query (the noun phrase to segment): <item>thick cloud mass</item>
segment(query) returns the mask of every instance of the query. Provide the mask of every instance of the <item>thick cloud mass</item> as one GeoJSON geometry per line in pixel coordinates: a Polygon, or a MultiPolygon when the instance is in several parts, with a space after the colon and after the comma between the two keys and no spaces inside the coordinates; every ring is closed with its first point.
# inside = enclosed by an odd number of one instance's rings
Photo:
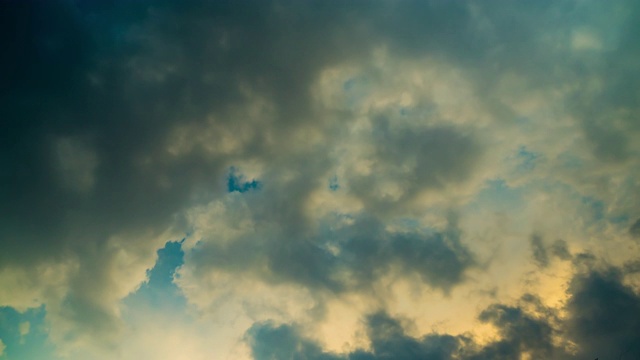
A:
{"type": "Polygon", "coordinates": [[[228,243],[219,243],[214,239],[195,248],[191,260],[198,266],[197,271],[249,272],[268,281],[279,282],[293,282],[305,286],[337,292],[350,291],[370,286],[376,278],[389,273],[392,267],[396,267],[403,273],[416,273],[429,285],[446,290],[464,280],[464,271],[474,264],[473,257],[460,241],[458,229],[452,228],[443,233],[424,234],[407,232],[391,233],[385,230],[382,224],[374,219],[354,219],[353,223],[340,229],[335,229],[323,237],[296,239],[283,239],[283,234],[279,232],[272,236],[258,227],[254,233],[228,243]]]}
{"type": "Polygon", "coordinates": [[[525,355],[535,358],[564,359],[587,358],[596,354],[603,358],[627,357],[631,359],[638,356],[638,307],[640,299],[630,288],[620,283],[620,273],[615,268],[578,275],[571,281],[570,294],[565,310],[567,314],[561,319],[553,309],[543,307],[539,298],[526,293],[516,306],[493,304],[479,314],[479,321],[492,323],[499,331],[502,339],[482,345],[474,343],[473,339],[463,335],[430,334],[417,338],[407,335],[400,321],[384,313],[376,313],[367,317],[365,325],[370,343],[370,350],[357,350],[348,354],[340,355],[322,352],[318,345],[305,338],[295,326],[285,325],[274,326],[270,323],[255,324],[247,333],[254,357],[258,359],[282,358],[321,359],[470,359],[518,359],[525,355]],[[566,347],[566,343],[558,342],[562,338],[573,342],[571,347],[566,347]]]}
{"type": "Polygon", "coordinates": [[[640,356],[639,336],[640,322],[640,298],[634,289],[621,283],[622,275],[618,269],[607,269],[606,271],[590,273],[579,276],[572,281],[570,287],[572,295],[567,304],[571,319],[568,324],[568,331],[582,345],[581,354],[602,354],[602,358],[613,358],[622,356],[631,359],[640,356]]]}
{"type": "Polygon", "coordinates": [[[5,0],[0,2],[0,224],[0,359],[436,359],[628,359],[640,357],[640,276],[640,64],[640,6],[633,0],[489,1],[174,1],[5,0]]]}

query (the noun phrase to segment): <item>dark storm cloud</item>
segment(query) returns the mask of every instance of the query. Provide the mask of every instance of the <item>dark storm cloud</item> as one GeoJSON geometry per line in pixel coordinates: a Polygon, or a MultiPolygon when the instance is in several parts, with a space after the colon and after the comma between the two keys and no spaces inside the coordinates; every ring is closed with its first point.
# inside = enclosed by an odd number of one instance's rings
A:
{"type": "MultiPolygon", "coordinates": [[[[261,1],[232,4],[226,1],[77,3],[62,1],[29,1],[25,2],[3,2],[3,35],[9,47],[2,54],[2,70],[8,80],[1,101],[5,128],[2,134],[2,193],[3,263],[28,257],[48,256],[87,241],[101,241],[115,230],[146,228],[164,223],[197,194],[207,194],[231,159],[208,156],[197,150],[177,159],[166,157],[166,136],[179,124],[199,122],[214,114],[222,122],[234,121],[224,115],[232,108],[248,101],[243,91],[247,87],[270,100],[277,110],[277,123],[256,124],[257,128],[268,126],[284,137],[300,123],[313,117],[308,90],[320,70],[330,65],[365,58],[373,46],[390,42],[397,50],[437,51],[456,59],[474,40],[469,9],[460,3],[434,2],[328,4],[323,2],[270,3],[261,1]],[[66,153],[84,149],[96,164],[83,169],[92,180],[87,191],[78,193],[61,172],[54,150],[63,142],[79,144],[66,153]],[[163,179],[171,188],[160,186],[163,179]]],[[[434,186],[465,178],[477,148],[465,137],[447,129],[435,129],[422,134],[397,134],[386,156],[411,155],[421,159],[412,176],[425,184],[409,186],[434,186]],[[438,145],[452,150],[440,151],[438,145]]],[[[280,149],[266,150],[262,132],[257,130],[249,145],[234,156],[279,155],[280,149]]]]}
{"type": "MultiPolygon", "coordinates": [[[[489,51],[499,45],[506,65],[531,66],[537,64],[528,55],[544,53],[528,46],[537,43],[534,21],[517,21],[534,15],[556,24],[569,9],[566,5],[551,6],[550,2],[538,2],[517,8],[500,0],[474,9],[460,2],[348,3],[336,6],[321,2],[270,3],[186,2],[116,2],[112,4],[32,1],[3,3],[2,37],[9,46],[2,54],[2,67],[6,80],[2,98],[2,118],[6,120],[2,138],[2,221],[4,254],[3,263],[20,258],[56,253],[79,240],[77,234],[93,234],[94,240],[102,239],[115,229],[140,228],[166,222],[197,189],[204,194],[228,164],[228,159],[212,158],[197,151],[179,159],[168,159],[163,148],[167,135],[179,123],[202,121],[208,114],[224,115],[228,109],[246,101],[242,88],[248,86],[274,103],[279,121],[270,125],[283,131],[310,117],[309,87],[319,71],[329,65],[366,57],[372,45],[391,44],[401,56],[407,52],[438,53],[449,59],[475,59],[477,67],[495,60],[496,53],[489,51]],[[95,156],[95,181],[89,194],[78,194],[60,182],[52,149],[58,140],[80,143],[95,156]],[[493,25],[493,31],[475,31],[477,11],[493,25]],[[158,184],[161,177],[170,179],[171,189],[164,189],[158,184]],[[43,252],[31,251],[35,243],[43,252]],[[530,61],[514,61],[515,55],[530,61]]],[[[387,154],[426,154],[412,176],[432,186],[468,176],[468,162],[474,162],[473,142],[445,128],[422,134],[397,134],[408,149],[391,146],[387,154]],[[454,152],[443,152],[451,167],[443,168],[432,148],[454,142],[454,152]]],[[[612,103],[622,108],[635,109],[629,76],[639,49],[631,36],[634,27],[626,29],[611,61],[622,66],[606,66],[618,69],[602,99],[619,99],[612,103]]],[[[239,152],[253,156],[264,151],[264,140],[257,134],[249,146],[239,152]]],[[[622,147],[626,140],[615,137],[595,143],[622,147]]],[[[617,159],[623,157],[625,150],[601,150],[617,159]]]]}
{"type": "MultiPolygon", "coordinates": [[[[103,29],[109,34],[118,29],[104,28],[100,25],[116,27],[120,13],[91,13],[91,9],[76,8],[71,2],[2,2],[7,9],[3,14],[9,21],[3,23],[3,33],[14,37],[13,48],[6,52],[8,66],[17,66],[18,70],[11,71],[10,92],[2,98],[2,109],[7,131],[2,131],[2,203],[3,253],[2,264],[14,261],[24,262],[27,257],[49,256],[67,252],[67,248],[89,243],[102,242],[111,234],[127,230],[145,228],[162,223],[182,204],[195,184],[216,177],[217,169],[215,162],[206,163],[199,158],[184,161],[202,165],[201,170],[170,162],[161,158],[163,138],[168,126],[183,110],[185,88],[170,81],[159,83],[132,82],[132,71],[124,66],[132,56],[136,45],[119,42],[100,33],[103,29]],[[72,171],[57,163],[75,161],[67,157],[84,150],[95,156],[95,169],[85,169],[95,178],[88,191],[78,192],[77,186],[66,184],[64,179],[68,174],[60,174],[60,170],[72,171]],[[169,175],[174,183],[170,191],[164,191],[157,185],[160,175],[169,175]],[[58,142],[71,142],[71,149],[60,154],[67,158],[58,159],[58,142]],[[153,158],[150,166],[142,167],[140,159],[153,158]]],[[[121,31],[126,32],[132,24],[124,23],[121,31]]]]}
{"type": "MultiPolygon", "coordinates": [[[[232,159],[206,155],[197,149],[176,159],[166,155],[167,137],[177,125],[201,122],[212,115],[228,124],[228,110],[246,103],[245,87],[267,98],[276,107],[276,123],[256,122],[257,129],[268,127],[284,138],[299,124],[313,117],[308,90],[320,70],[334,63],[345,62],[367,55],[375,41],[374,23],[382,4],[347,3],[334,7],[322,2],[297,2],[285,5],[261,1],[242,3],[192,1],[183,3],[157,2],[74,3],[66,1],[3,2],[2,36],[9,47],[1,55],[5,86],[2,97],[2,170],[1,189],[2,264],[55,255],[88,243],[102,242],[115,232],[155,227],[169,222],[171,216],[190,202],[196,192],[203,202],[232,159]],[[68,157],[76,152],[79,159],[68,157]]],[[[266,150],[262,131],[257,131],[249,144],[232,156],[276,156],[287,152],[287,146],[266,150]]]]}
{"type": "MultiPolygon", "coordinates": [[[[6,45],[1,57],[2,80],[0,150],[0,266],[30,267],[41,262],[77,261],[81,271],[70,274],[69,289],[61,300],[61,316],[101,337],[117,327],[104,295],[112,296],[109,288],[119,282],[111,277],[118,251],[106,244],[111,236],[125,234],[135,239],[150,231],[158,235],[174,223],[173,216],[186,207],[209,200],[214,193],[225,191],[214,186],[232,162],[230,157],[212,156],[199,148],[177,157],[167,155],[167,142],[176,126],[201,123],[213,116],[224,124],[239,120],[228,118],[229,110],[247,104],[246,87],[270,100],[277,112],[277,123],[257,123],[257,127],[271,127],[279,137],[310,117],[308,88],[320,69],[334,61],[341,61],[361,52],[367,42],[357,40],[359,31],[342,31],[353,24],[352,10],[308,3],[287,7],[263,1],[240,4],[225,2],[116,2],[112,3],[57,1],[2,2],[1,37],[6,45]]],[[[278,156],[282,149],[265,150],[260,130],[248,146],[230,156],[278,156]]]]}
{"type": "Polygon", "coordinates": [[[622,271],[615,268],[610,268],[599,271],[589,271],[575,277],[570,284],[569,291],[571,295],[566,305],[569,315],[566,325],[567,335],[580,346],[579,355],[583,357],[596,355],[603,359],[615,358],[632,359],[640,357],[640,296],[637,291],[623,283],[622,271]]]}
{"type": "MultiPolygon", "coordinates": [[[[224,123],[230,123],[229,110],[246,103],[246,87],[270,100],[276,111],[276,123],[255,123],[258,130],[271,127],[282,140],[301,122],[313,118],[308,89],[320,71],[328,66],[366,58],[373,46],[389,43],[402,55],[410,51],[437,52],[453,59],[469,53],[467,44],[488,49],[493,45],[476,41],[472,15],[466,5],[451,2],[355,3],[294,2],[285,4],[265,2],[230,3],[226,1],[77,3],[65,1],[3,2],[2,36],[9,47],[2,54],[2,70],[7,80],[1,101],[5,127],[2,133],[1,224],[3,231],[3,264],[56,255],[88,243],[99,243],[115,232],[158,227],[198,196],[203,202],[232,159],[207,155],[197,149],[178,158],[167,157],[165,145],[170,132],[178,125],[201,122],[212,115],[224,123]],[[68,151],[55,152],[66,143],[68,151]],[[79,160],[64,155],[76,152],[79,160]],[[66,169],[76,169],[77,174],[68,174],[66,169]]],[[[421,133],[390,134],[390,142],[381,152],[383,157],[414,156],[420,161],[410,175],[418,181],[410,184],[404,196],[410,198],[417,188],[464,180],[479,149],[472,140],[450,129],[434,129],[421,133]]],[[[247,146],[231,156],[277,156],[291,149],[265,149],[264,131],[257,131],[247,146]]],[[[504,32],[516,38],[499,40],[511,47],[528,37],[520,24],[504,32]]]]}
{"type": "Polygon", "coordinates": [[[197,271],[221,270],[231,272],[253,272],[255,276],[269,281],[298,283],[307,287],[339,292],[352,291],[370,286],[373,281],[390,272],[394,268],[406,274],[417,274],[427,285],[447,291],[465,280],[465,272],[476,264],[473,255],[461,242],[459,229],[452,225],[444,231],[425,234],[411,232],[401,233],[392,233],[385,230],[383,224],[372,218],[359,218],[351,225],[331,233],[329,238],[318,237],[295,239],[284,239],[280,237],[271,237],[263,232],[222,245],[214,241],[200,244],[193,252],[191,259],[197,271]]]}
{"type": "MultiPolygon", "coordinates": [[[[245,104],[247,99],[243,92],[247,87],[269,99],[277,110],[277,123],[256,123],[275,129],[277,135],[283,135],[310,117],[309,86],[319,71],[333,62],[346,60],[362,53],[367,44],[357,31],[344,31],[350,27],[357,27],[356,5],[335,8],[321,3],[297,3],[287,6],[262,1],[241,3],[191,1],[185,3],[157,2],[76,3],[65,1],[27,1],[23,2],[3,2],[2,35],[10,46],[2,54],[2,69],[6,83],[1,101],[5,128],[1,136],[2,151],[1,206],[3,237],[3,263],[56,254],[83,243],[101,241],[113,232],[151,227],[167,223],[170,216],[187,204],[196,192],[204,202],[231,159],[208,156],[197,149],[176,159],[166,154],[167,138],[177,125],[202,122],[213,114],[222,122],[237,121],[227,117],[229,109],[245,104]],[[79,191],[77,179],[84,172],[91,181],[80,180],[86,191],[79,191]],[[64,168],[77,169],[81,174],[65,174],[64,168]],[[69,144],[58,160],[56,149],[65,149],[65,143],[69,144]],[[79,153],[80,161],[63,155],[79,153]]],[[[279,149],[265,150],[263,139],[257,136],[234,156],[278,155],[279,149]]]]}

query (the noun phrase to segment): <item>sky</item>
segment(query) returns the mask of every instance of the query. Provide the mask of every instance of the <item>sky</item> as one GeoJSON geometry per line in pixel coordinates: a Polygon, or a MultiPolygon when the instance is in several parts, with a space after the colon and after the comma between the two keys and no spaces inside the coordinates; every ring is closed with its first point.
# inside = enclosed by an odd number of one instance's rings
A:
{"type": "Polygon", "coordinates": [[[640,41],[640,2],[633,0],[374,0],[368,1],[252,0],[1,0],[0,5],[0,287],[0,359],[5,360],[188,360],[412,360],[640,359],[640,41]]]}

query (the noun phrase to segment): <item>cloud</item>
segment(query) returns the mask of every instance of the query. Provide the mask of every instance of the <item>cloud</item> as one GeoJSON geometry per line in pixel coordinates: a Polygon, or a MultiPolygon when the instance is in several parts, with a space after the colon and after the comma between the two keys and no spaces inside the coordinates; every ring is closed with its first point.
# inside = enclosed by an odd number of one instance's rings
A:
{"type": "Polygon", "coordinates": [[[552,258],[551,256],[555,257],[561,260],[569,260],[572,256],[567,247],[567,243],[560,238],[549,245],[545,245],[540,235],[533,234],[530,239],[530,244],[534,261],[539,267],[544,268],[548,267],[552,258]]]}
{"type": "MultiPolygon", "coordinates": [[[[133,340],[150,345],[152,336],[131,337],[132,329],[154,328],[147,333],[161,338],[165,325],[177,320],[170,341],[190,343],[190,358],[203,348],[198,333],[221,339],[219,328],[231,329],[218,346],[230,350],[247,329],[257,356],[288,356],[302,350],[315,358],[386,357],[391,352],[437,357],[572,357],[564,340],[576,343],[575,356],[616,356],[615,347],[634,355],[630,334],[639,332],[634,322],[611,315],[605,297],[616,300],[629,315],[635,312],[640,192],[638,104],[638,5],[630,0],[602,3],[567,0],[514,3],[505,0],[372,2],[218,1],[116,1],[109,4],[55,0],[1,4],[0,38],[8,46],[0,57],[0,70],[7,86],[0,91],[0,150],[0,289],[0,304],[22,314],[42,307],[42,330],[32,318],[23,338],[46,332],[58,356],[105,358],[136,348],[133,340]],[[124,305],[176,310],[180,315],[153,322],[152,310],[128,322],[124,305]],[[337,307],[351,323],[335,331],[349,338],[349,348],[340,352],[330,332],[337,307]],[[422,316],[448,304],[473,304],[477,307],[458,311],[440,323],[422,316]],[[598,264],[606,258],[612,269],[585,271],[582,263],[598,264]],[[615,320],[620,332],[602,325],[605,315],[615,320]],[[478,335],[486,326],[493,328],[498,340],[478,335]],[[399,320],[405,316],[415,323],[414,330],[399,320]],[[282,353],[271,345],[282,336],[282,353]],[[361,337],[353,319],[363,319],[361,337]],[[372,342],[370,349],[360,345],[360,337],[372,342]]],[[[21,347],[3,337],[7,355],[21,347]]]]}
{"type": "Polygon", "coordinates": [[[346,359],[360,360],[371,359],[414,359],[419,358],[448,359],[460,348],[460,340],[452,336],[429,335],[421,339],[414,339],[406,335],[398,321],[383,313],[378,313],[370,316],[367,320],[368,333],[371,341],[371,351],[360,350],[347,354],[335,354],[323,351],[319,345],[303,337],[299,328],[289,325],[277,325],[270,323],[262,323],[256,324],[245,334],[255,359],[279,359],[298,358],[331,360],[346,359]]]}
{"type": "Polygon", "coordinates": [[[390,317],[384,313],[376,313],[367,318],[368,335],[371,341],[371,351],[358,351],[349,355],[349,359],[389,359],[393,358],[402,359],[428,358],[439,359],[447,359],[457,354],[461,346],[461,339],[453,336],[432,334],[425,336],[420,339],[414,339],[406,335],[399,321],[390,317]]]}
{"type": "Polygon", "coordinates": [[[537,235],[532,235],[531,240],[530,239],[534,259],[538,266],[545,267],[549,265],[549,260],[547,252],[542,242],[542,239],[537,235]]]}
{"type": "Polygon", "coordinates": [[[285,325],[275,326],[272,324],[267,323],[265,324],[256,324],[248,331],[247,336],[251,345],[253,358],[257,360],[296,358],[302,356],[307,359],[328,360],[335,360],[344,358],[323,352],[320,346],[310,341],[301,339],[295,328],[285,325]]]}
{"type": "Polygon", "coordinates": [[[598,271],[590,271],[580,274],[573,279],[570,286],[571,296],[567,304],[567,308],[570,315],[567,325],[567,330],[570,335],[580,346],[579,354],[583,356],[595,354],[603,358],[620,357],[634,358],[640,355],[640,348],[637,341],[637,335],[640,324],[637,320],[640,309],[640,298],[636,291],[623,283],[623,278],[619,269],[609,268],[598,271]]]}
{"type": "Polygon", "coordinates": [[[452,128],[393,128],[387,118],[381,116],[372,120],[372,141],[375,146],[374,153],[369,155],[372,163],[366,173],[353,172],[346,175],[350,192],[362,199],[368,209],[375,211],[392,211],[394,207],[412,200],[424,190],[442,189],[448,185],[462,183],[470,177],[482,151],[481,147],[475,139],[452,128]]]}
{"type": "MultiPolygon", "coordinates": [[[[545,317],[540,318],[526,312],[521,307],[517,307],[495,304],[481,312],[479,317],[481,321],[489,322],[498,328],[502,339],[484,347],[476,354],[472,355],[469,359],[505,359],[520,358],[525,354],[534,358],[558,358],[562,356],[562,350],[555,349],[553,338],[555,330],[550,323],[549,319],[545,317]]],[[[532,296],[525,296],[526,301],[536,302],[540,300],[532,296]]]]}
{"type": "Polygon", "coordinates": [[[564,359],[573,359],[593,357],[625,357],[633,358],[638,350],[635,332],[637,308],[640,304],[640,299],[632,289],[624,285],[617,269],[609,268],[576,274],[568,290],[570,295],[565,308],[566,315],[562,315],[555,309],[544,306],[538,297],[526,293],[515,305],[497,304],[491,305],[478,314],[480,321],[489,323],[498,330],[499,337],[485,344],[480,344],[470,335],[427,334],[420,337],[409,336],[406,329],[411,325],[383,312],[377,312],[366,317],[365,324],[367,336],[370,342],[368,349],[359,349],[346,353],[331,353],[323,351],[319,344],[305,336],[303,329],[294,325],[267,323],[257,323],[245,334],[255,359],[302,357],[314,359],[413,359],[421,358],[446,359],[513,359],[525,357],[564,359]]]}
{"type": "MultiPolygon", "coordinates": [[[[245,276],[251,276],[266,282],[299,284],[305,287],[339,293],[367,287],[378,278],[395,271],[418,274],[426,284],[447,291],[465,279],[465,271],[474,265],[473,255],[465,248],[460,238],[460,232],[453,223],[443,231],[430,233],[410,232],[392,232],[385,230],[383,224],[376,219],[364,216],[352,218],[336,217],[325,225],[334,229],[328,233],[323,230],[316,234],[306,234],[306,238],[283,239],[287,229],[274,228],[272,222],[266,222],[267,228],[262,228],[262,220],[249,212],[249,219],[236,218],[236,221],[247,221],[249,232],[237,234],[231,239],[224,239],[222,233],[206,233],[191,253],[185,268],[191,274],[198,274],[198,278],[189,278],[191,283],[218,271],[245,276]]],[[[263,202],[259,195],[252,199],[263,202]]]]}

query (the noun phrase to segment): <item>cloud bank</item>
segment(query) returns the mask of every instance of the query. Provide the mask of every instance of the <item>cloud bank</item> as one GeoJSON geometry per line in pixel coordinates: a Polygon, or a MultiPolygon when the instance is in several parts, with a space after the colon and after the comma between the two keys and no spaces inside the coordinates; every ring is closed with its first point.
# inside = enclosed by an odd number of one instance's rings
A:
{"type": "Polygon", "coordinates": [[[107,3],[66,0],[2,1],[0,36],[5,49],[0,56],[0,119],[0,317],[0,359],[422,359],[630,359],[639,357],[640,156],[640,47],[636,39],[640,9],[632,0],[598,1],[381,1],[336,3],[321,1],[116,1],[107,3]]]}

